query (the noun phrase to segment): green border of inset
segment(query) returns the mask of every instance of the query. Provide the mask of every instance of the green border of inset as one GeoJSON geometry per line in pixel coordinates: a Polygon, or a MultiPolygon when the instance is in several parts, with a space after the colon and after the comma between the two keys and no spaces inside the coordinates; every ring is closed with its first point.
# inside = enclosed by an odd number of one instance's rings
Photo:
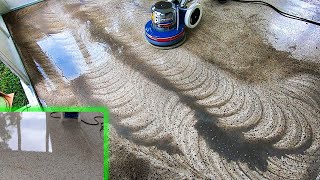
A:
{"type": "Polygon", "coordinates": [[[105,107],[80,107],[74,106],[66,107],[60,106],[57,106],[53,107],[29,107],[17,109],[18,108],[13,108],[9,111],[6,108],[0,107],[0,112],[50,112],[96,112],[103,113],[104,125],[104,164],[103,175],[105,180],[109,179],[109,112],[107,108],[105,107]]]}

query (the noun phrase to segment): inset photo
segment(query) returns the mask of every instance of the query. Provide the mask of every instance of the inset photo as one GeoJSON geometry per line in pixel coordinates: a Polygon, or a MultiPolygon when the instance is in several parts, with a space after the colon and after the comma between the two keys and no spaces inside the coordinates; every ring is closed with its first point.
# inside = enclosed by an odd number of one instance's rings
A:
{"type": "Polygon", "coordinates": [[[0,112],[0,171],[3,172],[0,179],[103,179],[104,143],[104,113],[98,112],[0,112]]]}

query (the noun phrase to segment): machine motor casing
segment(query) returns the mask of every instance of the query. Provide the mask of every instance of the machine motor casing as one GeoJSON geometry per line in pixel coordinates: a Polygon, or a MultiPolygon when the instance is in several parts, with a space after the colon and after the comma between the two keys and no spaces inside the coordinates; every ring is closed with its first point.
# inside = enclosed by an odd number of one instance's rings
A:
{"type": "Polygon", "coordinates": [[[177,14],[175,4],[170,2],[161,1],[152,6],[151,11],[152,9],[152,17],[151,17],[153,28],[159,31],[167,31],[175,27],[177,19],[177,14]]]}
{"type": "MultiPolygon", "coordinates": [[[[185,32],[186,22],[188,26],[191,24],[195,27],[199,22],[201,17],[200,15],[196,21],[192,20],[191,15],[194,14],[194,8],[188,9],[179,7],[179,4],[167,1],[159,1],[153,5],[151,9],[152,13],[151,20],[146,23],[145,28],[145,35],[148,42],[153,45],[160,48],[166,49],[170,49],[176,47],[180,45],[184,42],[185,38],[185,32]],[[186,17],[186,14],[189,14],[190,17],[186,17]],[[196,23],[188,23],[190,22],[194,22],[196,23]]],[[[197,13],[202,12],[200,4],[197,4],[197,13]]]]}

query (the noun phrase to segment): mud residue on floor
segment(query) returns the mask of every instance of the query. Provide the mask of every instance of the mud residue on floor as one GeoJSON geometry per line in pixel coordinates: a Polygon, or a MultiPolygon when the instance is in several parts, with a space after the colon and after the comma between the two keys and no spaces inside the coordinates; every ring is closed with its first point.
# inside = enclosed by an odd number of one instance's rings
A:
{"type": "MultiPolygon", "coordinates": [[[[102,105],[108,107],[111,115],[110,128],[111,177],[115,179],[119,178],[142,179],[154,178],[239,179],[247,178],[256,179],[307,179],[314,178],[318,173],[320,128],[320,95],[319,50],[311,51],[304,46],[315,49],[319,44],[320,31],[310,25],[296,23],[295,32],[307,28],[314,38],[302,38],[288,27],[284,29],[279,28],[290,24],[294,20],[282,19],[268,8],[232,2],[222,5],[215,1],[207,0],[201,2],[204,10],[203,18],[197,28],[187,30],[187,41],[181,47],[166,51],[155,49],[144,41],[144,23],[150,19],[149,9],[153,2],[141,0],[125,1],[64,1],[51,0],[5,15],[5,19],[21,54],[28,73],[39,96],[49,105],[102,105]],[[279,39],[281,32],[283,37],[299,38],[299,41],[279,39]],[[282,20],[278,26],[275,22],[278,18],[282,20]]],[[[300,2],[295,4],[284,4],[291,10],[306,3],[313,7],[314,2],[300,2]]],[[[315,13],[314,9],[303,8],[303,12],[315,13]]],[[[280,6],[281,2],[271,1],[280,6]]]]}

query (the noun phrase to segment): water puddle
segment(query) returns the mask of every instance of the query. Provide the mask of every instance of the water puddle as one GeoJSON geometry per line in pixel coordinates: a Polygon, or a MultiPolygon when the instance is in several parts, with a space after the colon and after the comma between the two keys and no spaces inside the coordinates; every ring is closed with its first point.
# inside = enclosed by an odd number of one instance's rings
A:
{"type": "Polygon", "coordinates": [[[0,113],[0,149],[10,150],[15,151],[23,151],[44,152],[52,152],[51,139],[48,130],[47,124],[46,113],[38,113],[25,112],[23,113],[0,113]]]}
{"type": "Polygon", "coordinates": [[[63,76],[69,80],[73,80],[81,75],[85,69],[85,62],[82,54],[77,43],[72,34],[72,33],[66,30],[60,33],[52,34],[37,42],[37,43],[45,53],[52,62],[56,65],[57,71],[61,73],[63,76]]]}

